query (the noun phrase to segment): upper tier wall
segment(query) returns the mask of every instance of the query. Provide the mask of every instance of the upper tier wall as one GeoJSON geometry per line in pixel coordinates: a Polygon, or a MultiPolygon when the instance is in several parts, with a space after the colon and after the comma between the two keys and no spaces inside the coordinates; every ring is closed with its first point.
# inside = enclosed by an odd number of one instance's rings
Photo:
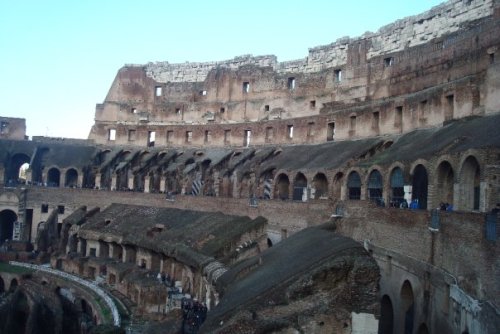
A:
{"type": "Polygon", "coordinates": [[[173,82],[203,82],[211,69],[218,67],[226,67],[234,70],[241,66],[250,65],[262,67],[271,67],[279,73],[308,73],[317,72],[327,68],[337,67],[347,63],[347,55],[348,49],[363,41],[367,41],[368,48],[367,59],[389,53],[401,51],[407,48],[426,43],[430,40],[459,30],[464,23],[476,20],[493,14],[494,0],[450,0],[421,14],[404,18],[381,28],[375,33],[368,32],[357,38],[344,37],[331,44],[310,48],[308,56],[302,59],[282,62],[278,62],[275,55],[257,56],[246,55],[227,60],[221,61],[172,64],[164,62],[149,63],[145,65],[126,65],[145,67],[147,76],[160,83],[173,82]]]}

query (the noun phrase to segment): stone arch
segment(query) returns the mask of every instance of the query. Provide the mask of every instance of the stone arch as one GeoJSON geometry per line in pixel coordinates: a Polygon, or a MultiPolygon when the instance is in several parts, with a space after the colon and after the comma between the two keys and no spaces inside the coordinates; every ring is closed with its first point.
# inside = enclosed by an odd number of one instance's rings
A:
{"type": "Polygon", "coordinates": [[[342,198],[342,188],[344,173],[339,171],[339,172],[336,173],[333,179],[333,188],[332,190],[333,198],[339,200],[342,198]]]}
{"type": "Polygon", "coordinates": [[[438,165],[436,174],[437,176],[436,192],[437,196],[439,196],[434,204],[434,208],[440,203],[448,203],[453,205],[454,195],[454,173],[452,165],[448,161],[444,160],[438,165]]]}
{"type": "Polygon", "coordinates": [[[404,334],[412,334],[413,332],[414,325],[415,307],[415,303],[413,289],[411,284],[407,279],[403,283],[400,294],[401,308],[403,318],[404,328],[404,334]]]}
{"type": "Polygon", "coordinates": [[[59,187],[60,185],[60,170],[56,167],[52,167],[48,170],[47,175],[47,186],[52,187],[59,187]]]}
{"type": "Polygon", "coordinates": [[[381,334],[393,334],[394,324],[394,311],[391,299],[388,295],[384,295],[381,300],[381,313],[379,322],[379,326],[378,333],[381,334]]]}
{"type": "Polygon", "coordinates": [[[361,178],[358,172],[356,171],[351,171],[348,176],[347,180],[348,198],[350,200],[360,200],[361,198],[361,178]]]}
{"type": "Polygon", "coordinates": [[[288,175],[284,173],[280,173],[277,177],[276,179],[275,186],[275,198],[279,198],[280,199],[285,200],[289,199],[289,193],[290,183],[288,175]]]}
{"type": "Polygon", "coordinates": [[[464,210],[480,210],[480,176],[481,172],[479,163],[477,159],[473,156],[469,155],[463,162],[461,166],[460,175],[460,183],[461,191],[460,208],[464,210]]]}
{"type": "Polygon", "coordinates": [[[5,292],[5,283],[1,275],[0,276],[0,294],[5,292]]]}
{"type": "Polygon", "coordinates": [[[307,195],[307,191],[308,181],[306,177],[302,172],[298,172],[295,177],[294,179],[293,188],[293,200],[299,201],[303,200],[304,193],[305,191],[307,195]]]}
{"type": "Polygon", "coordinates": [[[7,240],[12,240],[14,232],[14,225],[18,218],[16,213],[12,210],[6,209],[7,210],[2,210],[0,213],[0,245],[4,243],[7,240]]]}
{"type": "Polygon", "coordinates": [[[427,209],[428,191],[428,175],[427,170],[423,164],[417,164],[413,170],[412,177],[412,200],[418,200],[418,209],[427,209]]]}
{"type": "Polygon", "coordinates": [[[67,187],[76,188],[78,185],[78,172],[75,168],[71,168],[67,170],[65,176],[65,182],[64,186],[67,187]]]}
{"type": "Polygon", "coordinates": [[[328,180],[325,174],[320,172],[315,175],[313,179],[313,184],[315,191],[314,198],[317,199],[328,197],[328,180]]]}
{"type": "Polygon", "coordinates": [[[422,323],[419,327],[417,333],[420,334],[429,334],[429,331],[427,325],[424,323],[422,323]]]}
{"type": "Polygon", "coordinates": [[[21,291],[17,293],[12,306],[11,307],[13,314],[12,318],[17,320],[13,321],[8,329],[9,332],[14,333],[25,333],[28,325],[28,320],[31,313],[29,304],[27,296],[24,292],[21,291]]]}
{"type": "Polygon", "coordinates": [[[376,169],[375,169],[370,172],[367,182],[368,198],[371,200],[381,203],[381,202],[383,198],[383,181],[382,174],[376,169]]]}
{"type": "Polygon", "coordinates": [[[19,284],[17,279],[15,278],[13,278],[10,283],[9,288],[9,292],[14,292],[17,288],[19,284]]]}
{"type": "Polygon", "coordinates": [[[18,153],[13,155],[8,166],[7,167],[5,173],[5,181],[7,186],[13,186],[17,185],[20,181],[21,166],[25,164],[30,164],[30,157],[23,153],[18,153]]]}
{"type": "Polygon", "coordinates": [[[401,203],[405,200],[404,197],[404,182],[403,169],[398,166],[392,169],[390,175],[389,185],[391,190],[391,198],[390,200],[394,207],[399,207],[401,203]]]}

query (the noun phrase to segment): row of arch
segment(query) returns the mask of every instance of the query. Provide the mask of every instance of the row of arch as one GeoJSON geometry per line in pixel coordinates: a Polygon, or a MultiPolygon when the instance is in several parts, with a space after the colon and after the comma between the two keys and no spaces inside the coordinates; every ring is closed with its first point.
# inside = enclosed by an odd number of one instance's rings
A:
{"type": "MultiPolygon", "coordinates": [[[[286,171],[267,170],[256,177],[247,172],[237,178],[238,189],[236,194],[232,189],[226,190],[220,189],[223,182],[215,179],[209,172],[210,161],[201,165],[197,176],[186,176],[180,181],[177,171],[169,172],[161,178],[159,168],[146,173],[134,173],[128,168],[117,170],[114,177],[102,175],[93,180],[85,179],[85,171],[79,171],[75,168],[68,168],[61,179],[61,169],[55,166],[50,167],[47,171],[44,184],[53,187],[71,187],[92,186],[115,190],[133,189],[137,191],[153,192],[166,191],[181,193],[181,188],[190,190],[196,178],[203,180],[203,189],[199,194],[234,197],[260,197],[265,199],[300,200],[331,198],[346,200],[368,199],[398,205],[405,199],[418,201],[419,208],[426,209],[429,205],[433,207],[438,206],[440,202],[448,203],[463,210],[480,210],[480,191],[481,169],[477,158],[469,154],[461,163],[459,167],[455,167],[447,160],[442,160],[435,169],[428,169],[428,162],[424,161],[414,164],[409,171],[402,163],[395,163],[384,178],[383,168],[373,167],[365,173],[359,168],[351,168],[346,171],[338,171],[330,182],[326,172],[317,172],[310,183],[305,173],[299,171],[294,176],[286,171]],[[429,201],[429,186],[433,187],[435,196],[429,201]],[[412,186],[407,190],[405,195],[405,186],[412,186]],[[162,187],[161,182],[166,182],[162,187]]],[[[233,182],[234,177],[226,175],[226,184],[233,182]]],[[[24,159],[15,159],[20,167],[24,159]]],[[[187,160],[186,167],[190,165],[187,160]]]]}

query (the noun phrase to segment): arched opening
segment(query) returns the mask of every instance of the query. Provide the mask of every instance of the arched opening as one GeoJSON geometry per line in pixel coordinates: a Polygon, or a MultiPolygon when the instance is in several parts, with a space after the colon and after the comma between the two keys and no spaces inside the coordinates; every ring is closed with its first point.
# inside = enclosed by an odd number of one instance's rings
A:
{"type": "Polygon", "coordinates": [[[348,198],[351,200],[360,200],[361,196],[361,180],[360,176],[357,172],[353,171],[349,174],[347,182],[348,192],[348,198]]]}
{"type": "Polygon", "coordinates": [[[401,168],[397,167],[392,170],[390,178],[391,196],[391,202],[392,206],[396,207],[400,207],[400,205],[404,200],[404,183],[403,172],[401,168]]]}
{"type": "Polygon", "coordinates": [[[28,322],[28,319],[30,315],[30,309],[29,305],[28,300],[25,294],[21,292],[18,292],[14,301],[14,305],[11,306],[13,313],[13,320],[8,328],[8,332],[15,333],[25,333],[28,322]]]}
{"type": "Polygon", "coordinates": [[[420,164],[415,167],[413,174],[412,185],[412,200],[417,202],[419,209],[427,209],[428,184],[428,174],[426,168],[420,164]]]}
{"type": "Polygon", "coordinates": [[[14,228],[14,224],[17,220],[17,216],[16,213],[11,210],[6,210],[0,211],[0,245],[1,245],[7,240],[12,240],[13,236],[14,228]]]}
{"type": "Polygon", "coordinates": [[[72,169],[67,170],[65,177],[65,187],[76,188],[78,185],[78,173],[75,168],[70,168],[72,169]]]}
{"type": "Polygon", "coordinates": [[[289,188],[290,182],[288,176],[285,174],[280,174],[277,179],[276,186],[276,194],[275,198],[278,198],[283,200],[287,200],[289,197],[289,188]]]}
{"type": "Polygon", "coordinates": [[[302,201],[304,198],[304,193],[306,196],[306,200],[307,198],[307,180],[304,174],[302,173],[298,173],[295,178],[294,180],[293,189],[293,200],[298,201],[302,201]]]}
{"type": "Polygon", "coordinates": [[[59,187],[60,183],[60,170],[54,167],[50,169],[49,170],[47,174],[47,186],[52,187],[59,187]]]}
{"type": "Polygon", "coordinates": [[[368,180],[368,195],[370,200],[375,201],[378,205],[382,204],[383,200],[383,184],[382,177],[381,173],[377,170],[373,170],[370,174],[368,180]]]}
{"type": "Polygon", "coordinates": [[[29,176],[30,172],[30,167],[29,163],[26,162],[21,165],[19,169],[19,183],[23,184],[27,184],[31,179],[29,176]]]}
{"type": "Polygon", "coordinates": [[[401,309],[404,316],[404,334],[413,334],[415,308],[414,301],[414,296],[411,284],[408,280],[405,280],[401,289],[400,297],[401,299],[401,309]]]}
{"type": "Polygon", "coordinates": [[[438,202],[452,205],[453,203],[454,174],[453,169],[450,163],[446,161],[444,161],[439,164],[437,171],[437,190],[436,194],[440,197],[435,199],[439,201],[438,202]]]}
{"type": "Polygon", "coordinates": [[[328,181],[326,175],[322,173],[319,173],[315,175],[313,179],[313,183],[315,191],[314,198],[317,199],[324,198],[328,198],[328,181]]]}
{"type": "Polygon", "coordinates": [[[267,238],[267,244],[268,248],[269,248],[273,246],[272,240],[269,238],[267,238]]]}
{"type": "Polygon", "coordinates": [[[381,300],[381,317],[380,315],[378,334],[393,334],[394,320],[394,313],[392,303],[390,297],[386,295],[384,295],[381,300]]]}
{"type": "Polygon", "coordinates": [[[13,156],[8,167],[6,171],[5,180],[7,186],[15,186],[19,183],[22,183],[26,181],[26,176],[25,172],[27,169],[25,165],[29,166],[30,158],[27,154],[18,153],[13,156]],[[23,167],[24,171],[20,168],[23,167]]]}
{"type": "Polygon", "coordinates": [[[419,326],[418,333],[419,334],[429,334],[429,331],[427,325],[424,323],[423,323],[419,326]]]}
{"type": "Polygon", "coordinates": [[[462,198],[461,202],[463,210],[479,210],[480,204],[480,167],[478,162],[475,157],[469,156],[464,162],[461,169],[460,181],[462,186],[462,198]]]}
{"type": "Polygon", "coordinates": [[[18,283],[17,279],[13,278],[10,283],[9,290],[9,292],[13,292],[17,289],[18,285],[18,283]]]}
{"type": "Polygon", "coordinates": [[[0,294],[4,293],[5,291],[5,284],[3,279],[0,275],[0,294]]]}

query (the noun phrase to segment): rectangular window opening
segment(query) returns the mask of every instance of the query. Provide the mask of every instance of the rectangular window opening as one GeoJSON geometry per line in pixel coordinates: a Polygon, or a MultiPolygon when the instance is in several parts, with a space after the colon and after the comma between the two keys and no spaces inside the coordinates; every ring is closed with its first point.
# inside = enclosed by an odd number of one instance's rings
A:
{"type": "Polygon", "coordinates": [[[316,101],[315,100],[311,100],[309,104],[311,109],[314,109],[316,106],[316,101]]]}
{"type": "Polygon", "coordinates": [[[296,81],[295,77],[291,77],[287,79],[289,80],[288,81],[287,86],[289,90],[294,90],[296,85],[296,81]]]}
{"type": "Polygon", "coordinates": [[[245,130],[244,133],[244,145],[242,146],[248,147],[250,145],[251,139],[251,130],[245,130]]]}
{"type": "Polygon", "coordinates": [[[288,139],[292,139],[293,137],[293,125],[288,125],[287,128],[287,133],[288,139]]]}
{"type": "Polygon", "coordinates": [[[206,144],[207,143],[211,142],[211,131],[207,130],[205,132],[205,136],[204,140],[206,144]]]}
{"type": "Polygon", "coordinates": [[[490,64],[493,64],[495,61],[495,53],[490,53],[489,56],[490,64]]]}
{"type": "Polygon", "coordinates": [[[269,105],[265,105],[264,107],[264,111],[268,112],[269,110],[270,112],[270,106],[269,105]]]}
{"type": "Polygon", "coordinates": [[[58,205],[58,213],[60,214],[64,214],[65,210],[65,206],[63,205],[58,205]]]}
{"type": "Polygon", "coordinates": [[[185,141],[188,143],[191,143],[192,139],[192,131],[186,131],[185,141]]]}
{"type": "Polygon", "coordinates": [[[220,108],[220,113],[224,113],[225,112],[225,108],[223,107],[220,108]]]}
{"type": "Polygon", "coordinates": [[[373,115],[373,122],[372,124],[373,128],[378,129],[380,120],[380,112],[376,111],[377,112],[373,112],[372,117],[373,115]]]}
{"type": "Polygon", "coordinates": [[[328,123],[327,136],[327,141],[332,141],[334,140],[335,130],[335,122],[330,122],[328,123]]]}
{"type": "Polygon", "coordinates": [[[135,141],[136,139],[136,130],[129,130],[128,133],[128,140],[131,141],[135,141]]]}
{"type": "Polygon", "coordinates": [[[137,113],[137,109],[135,108],[131,108],[131,112],[132,114],[136,114],[137,113]]]}
{"type": "Polygon", "coordinates": [[[394,62],[394,58],[392,57],[386,57],[388,58],[384,58],[384,65],[385,67],[389,67],[393,66],[394,62]]]}
{"type": "Polygon", "coordinates": [[[350,116],[350,131],[353,132],[356,130],[356,118],[358,118],[354,115],[352,116],[350,116]]]}
{"type": "Polygon", "coordinates": [[[180,108],[176,108],[175,111],[176,114],[179,115],[181,114],[181,109],[180,108]]]}
{"type": "Polygon", "coordinates": [[[162,96],[162,87],[160,86],[156,86],[155,89],[155,96],[157,97],[162,96]]]}
{"type": "Polygon", "coordinates": [[[48,204],[42,204],[41,207],[41,213],[48,213],[48,204]]]}
{"type": "Polygon", "coordinates": [[[245,94],[249,93],[250,87],[250,83],[248,82],[243,82],[243,84],[242,89],[244,94],[245,94]]]}
{"type": "Polygon", "coordinates": [[[155,131],[149,131],[148,134],[148,147],[154,147],[155,143],[155,139],[156,133],[155,131]]]}
{"type": "Polygon", "coordinates": [[[116,129],[109,129],[108,134],[108,140],[110,141],[114,141],[116,138],[116,129]]]}
{"type": "Polygon", "coordinates": [[[336,83],[337,81],[337,83],[342,81],[342,71],[339,69],[335,70],[334,71],[334,77],[336,83]]]}
{"type": "Polygon", "coordinates": [[[309,122],[308,125],[308,129],[307,136],[309,137],[313,137],[315,133],[314,134],[314,129],[315,123],[313,122],[309,122]]]}
{"type": "Polygon", "coordinates": [[[272,127],[267,127],[266,130],[266,142],[272,142],[274,137],[274,128],[272,127]]]}
{"type": "Polygon", "coordinates": [[[231,132],[231,130],[224,130],[224,144],[230,144],[231,132]]]}
{"type": "Polygon", "coordinates": [[[167,143],[170,144],[173,142],[174,132],[173,130],[168,130],[167,133],[166,137],[167,139],[167,143]]]}
{"type": "Polygon", "coordinates": [[[394,125],[396,127],[402,129],[403,117],[403,108],[402,106],[398,106],[395,108],[394,125]]]}
{"type": "Polygon", "coordinates": [[[200,96],[206,96],[207,95],[207,91],[205,90],[201,90],[199,93],[200,96]]]}

